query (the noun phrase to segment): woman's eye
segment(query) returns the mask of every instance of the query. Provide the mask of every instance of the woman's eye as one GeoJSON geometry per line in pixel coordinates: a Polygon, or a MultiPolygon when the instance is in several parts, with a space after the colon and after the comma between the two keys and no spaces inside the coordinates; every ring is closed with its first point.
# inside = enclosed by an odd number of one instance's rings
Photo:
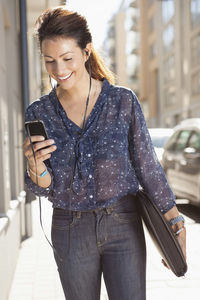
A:
{"type": "MultiPolygon", "coordinates": [[[[69,61],[73,59],[71,58],[66,59],[68,58],[64,59],[64,61],[69,61]]],[[[54,63],[54,61],[45,61],[45,63],[54,63]]]]}

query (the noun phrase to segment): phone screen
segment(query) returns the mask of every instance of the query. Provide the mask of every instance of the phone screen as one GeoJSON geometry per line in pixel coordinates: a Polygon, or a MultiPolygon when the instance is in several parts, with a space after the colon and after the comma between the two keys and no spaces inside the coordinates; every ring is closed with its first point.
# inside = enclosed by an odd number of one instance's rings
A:
{"type": "Polygon", "coordinates": [[[38,135],[44,136],[45,140],[49,138],[48,137],[44,124],[41,120],[36,120],[34,121],[30,121],[25,123],[25,127],[28,135],[33,136],[38,135]]]}

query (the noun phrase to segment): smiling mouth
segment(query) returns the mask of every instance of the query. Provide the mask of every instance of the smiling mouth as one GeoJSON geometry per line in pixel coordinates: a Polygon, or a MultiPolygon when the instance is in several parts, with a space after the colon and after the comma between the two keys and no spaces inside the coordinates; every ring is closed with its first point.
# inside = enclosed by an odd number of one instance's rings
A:
{"type": "Polygon", "coordinates": [[[65,80],[70,78],[73,73],[72,71],[71,73],[67,75],[64,77],[58,77],[59,80],[65,80]]]}

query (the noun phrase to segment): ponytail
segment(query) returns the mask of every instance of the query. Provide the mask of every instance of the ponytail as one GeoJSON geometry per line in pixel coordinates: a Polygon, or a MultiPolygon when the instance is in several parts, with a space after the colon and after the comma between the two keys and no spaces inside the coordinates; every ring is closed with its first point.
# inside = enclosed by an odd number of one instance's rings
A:
{"type": "MultiPolygon", "coordinates": [[[[90,54],[90,60],[91,68],[92,78],[99,80],[103,80],[103,78],[105,78],[110,82],[108,83],[114,84],[115,82],[115,76],[113,72],[107,67],[103,60],[94,48],[92,45],[92,50],[90,54]]],[[[88,72],[89,72],[89,62],[88,59],[85,65],[88,72]]]]}

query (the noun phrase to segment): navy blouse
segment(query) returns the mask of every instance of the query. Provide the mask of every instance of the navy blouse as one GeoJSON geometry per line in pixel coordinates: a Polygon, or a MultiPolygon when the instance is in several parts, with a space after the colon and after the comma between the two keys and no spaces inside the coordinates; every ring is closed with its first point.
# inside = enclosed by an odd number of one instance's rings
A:
{"type": "Polygon", "coordinates": [[[68,118],[67,115],[57,97],[55,88],[48,94],[30,104],[26,111],[26,121],[37,119],[43,120],[50,139],[54,139],[57,149],[52,153],[51,158],[45,161],[45,163],[52,178],[51,185],[47,188],[43,188],[36,185],[31,179],[26,172],[25,177],[25,181],[27,186],[35,195],[47,197],[53,203],[53,207],[74,210],[89,210],[102,207],[108,207],[117,201],[123,196],[127,194],[136,194],[139,188],[139,184],[146,190],[164,214],[175,205],[175,197],[168,184],[163,170],[156,156],[148,131],[140,105],[136,96],[132,91],[126,88],[110,84],[106,79],[104,79],[102,89],[94,107],[88,118],[83,134],[81,136],[81,128],[68,118]]]}

